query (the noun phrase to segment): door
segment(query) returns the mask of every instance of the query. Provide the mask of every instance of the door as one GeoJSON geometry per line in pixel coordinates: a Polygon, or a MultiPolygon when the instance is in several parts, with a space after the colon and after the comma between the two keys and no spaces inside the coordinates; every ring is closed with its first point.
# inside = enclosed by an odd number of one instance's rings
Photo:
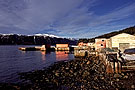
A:
{"type": "Polygon", "coordinates": [[[123,53],[124,50],[129,48],[130,44],[128,43],[119,43],[119,48],[123,53]]]}

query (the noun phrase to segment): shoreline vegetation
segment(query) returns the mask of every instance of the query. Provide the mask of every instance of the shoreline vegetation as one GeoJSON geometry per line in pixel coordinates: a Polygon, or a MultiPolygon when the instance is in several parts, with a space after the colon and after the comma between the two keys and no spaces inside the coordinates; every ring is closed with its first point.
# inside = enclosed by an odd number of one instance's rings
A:
{"type": "Polygon", "coordinates": [[[11,84],[1,83],[0,86],[0,90],[40,90],[44,90],[48,89],[53,90],[68,90],[72,89],[79,90],[87,90],[92,89],[103,90],[107,90],[111,89],[112,90],[127,89],[134,90],[135,88],[135,73],[133,72],[125,72],[121,73],[107,74],[106,69],[106,68],[103,63],[103,61],[99,60],[99,57],[94,55],[86,58],[79,58],[72,60],[68,61],[64,61],[58,62],[47,68],[45,68],[42,70],[36,70],[36,71],[20,73],[20,78],[25,82],[23,82],[20,84],[11,84]]]}

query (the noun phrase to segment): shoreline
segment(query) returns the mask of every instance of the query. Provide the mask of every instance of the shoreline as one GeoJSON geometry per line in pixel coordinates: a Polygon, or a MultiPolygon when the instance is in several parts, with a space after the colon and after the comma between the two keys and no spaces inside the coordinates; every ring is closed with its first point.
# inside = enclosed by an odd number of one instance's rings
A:
{"type": "Polygon", "coordinates": [[[20,74],[20,78],[26,83],[22,84],[6,84],[4,85],[0,84],[0,89],[5,87],[6,88],[11,87],[15,89],[15,90],[26,89],[35,89],[33,90],[42,89],[53,89],[57,90],[62,89],[84,89],[84,90],[89,89],[105,89],[103,90],[112,89],[134,89],[135,87],[135,76],[134,72],[117,74],[108,74],[106,73],[106,69],[101,60],[96,56],[91,56],[89,57],[84,59],[84,58],[75,59],[75,60],[64,61],[58,62],[54,64],[49,67],[42,70],[39,70],[31,72],[25,72],[20,74]],[[132,79],[132,83],[131,81],[132,79]]]}

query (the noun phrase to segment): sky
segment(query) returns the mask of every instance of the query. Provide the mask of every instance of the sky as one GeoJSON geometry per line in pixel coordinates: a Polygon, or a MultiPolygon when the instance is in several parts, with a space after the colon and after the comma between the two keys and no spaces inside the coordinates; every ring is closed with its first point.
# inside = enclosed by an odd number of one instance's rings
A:
{"type": "Polygon", "coordinates": [[[35,34],[39,33],[46,34],[53,34],[61,37],[82,38],[90,38],[110,32],[124,29],[128,27],[135,26],[135,0],[0,0],[0,33],[9,34],[9,33],[22,34],[35,34]]]}

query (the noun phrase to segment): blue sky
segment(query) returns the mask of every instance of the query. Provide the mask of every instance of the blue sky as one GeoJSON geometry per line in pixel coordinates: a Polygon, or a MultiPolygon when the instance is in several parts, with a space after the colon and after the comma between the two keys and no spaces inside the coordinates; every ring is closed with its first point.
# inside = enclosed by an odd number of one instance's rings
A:
{"type": "Polygon", "coordinates": [[[123,29],[135,25],[135,0],[0,0],[0,33],[9,33],[28,34],[43,33],[52,34],[63,37],[82,38],[89,38],[104,34],[110,32],[123,29]]]}

